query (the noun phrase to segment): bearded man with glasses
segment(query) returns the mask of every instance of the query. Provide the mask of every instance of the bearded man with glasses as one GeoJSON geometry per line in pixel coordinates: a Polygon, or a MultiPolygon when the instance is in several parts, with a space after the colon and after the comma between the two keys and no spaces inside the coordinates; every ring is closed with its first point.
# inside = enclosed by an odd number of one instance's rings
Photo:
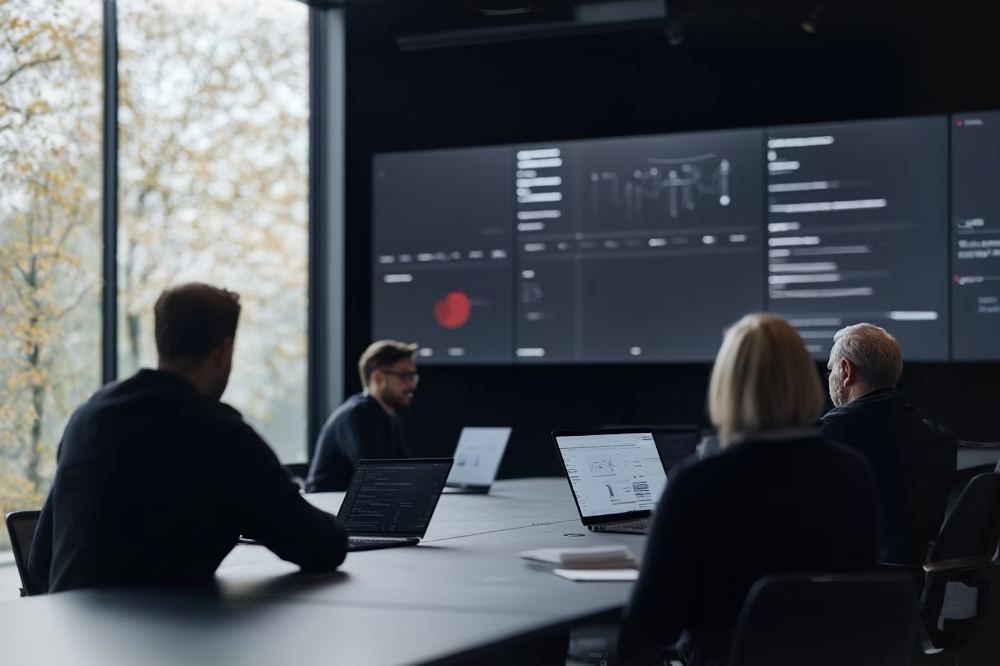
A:
{"type": "Polygon", "coordinates": [[[306,492],[330,492],[346,490],[358,461],[362,459],[393,459],[411,457],[404,443],[403,429],[396,411],[410,405],[419,380],[414,358],[417,345],[385,340],[374,343],[368,347],[359,360],[359,372],[364,391],[352,396],[331,415],[320,433],[306,483],[306,492]]]}

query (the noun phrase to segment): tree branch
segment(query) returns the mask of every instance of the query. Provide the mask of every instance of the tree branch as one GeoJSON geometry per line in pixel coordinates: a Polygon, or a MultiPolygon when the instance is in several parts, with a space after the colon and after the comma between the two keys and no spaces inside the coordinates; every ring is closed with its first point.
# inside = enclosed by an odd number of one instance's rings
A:
{"type": "Polygon", "coordinates": [[[4,77],[0,79],[0,86],[6,85],[16,76],[27,69],[34,67],[52,63],[61,59],[64,55],[60,53],[53,56],[23,63],[15,67],[4,77]]]}

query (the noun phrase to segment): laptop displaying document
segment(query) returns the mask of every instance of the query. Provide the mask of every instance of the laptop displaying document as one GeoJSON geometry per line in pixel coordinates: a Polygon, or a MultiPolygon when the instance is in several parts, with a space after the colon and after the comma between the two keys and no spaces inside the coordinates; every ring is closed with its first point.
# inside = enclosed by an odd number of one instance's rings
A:
{"type": "Polygon", "coordinates": [[[661,436],[664,441],[659,448],[653,429],[622,429],[618,430],[556,431],[553,436],[583,524],[593,531],[646,534],[649,519],[667,485],[667,469],[693,453],[698,442],[698,432],[665,430],[661,436]]]}
{"type": "Polygon", "coordinates": [[[390,460],[361,460],[356,467],[338,515],[349,536],[349,552],[417,545],[426,533],[452,467],[453,459],[394,459],[390,460]]]}
{"type": "Polygon", "coordinates": [[[455,462],[447,481],[447,487],[465,492],[487,493],[494,482],[512,431],[510,427],[467,427],[462,430],[454,455],[455,462]]]}

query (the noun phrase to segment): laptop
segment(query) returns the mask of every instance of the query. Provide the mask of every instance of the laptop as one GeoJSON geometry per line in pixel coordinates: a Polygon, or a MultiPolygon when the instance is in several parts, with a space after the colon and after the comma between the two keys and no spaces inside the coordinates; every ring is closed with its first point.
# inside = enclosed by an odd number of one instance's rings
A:
{"type": "Polygon", "coordinates": [[[349,552],[417,545],[424,536],[439,500],[452,467],[453,459],[438,459],[360,460],[356,467],[337,517],[344,526],[349,536],[349,552]]]}
{"type": "Polygon", "coordinates": [[[685,458],[698,454],[706,439],[701,428],[695,425],[669,425],[627,424],[609,425],[605,424],[599,427],[603,430],[610,432],[647,431],[653,434],[657,449],[668,475],[673,466],[685,458]]]}
{"type": "Polygon", "coordinates": [[[591,531],[642,534],[648,533],[649,520],[667,485],[667,470],[682,460],[694,454],[701,435],[697,428],[626,428],[611,430],[556,431],[552,434],[583,524],[591,531]]]}
{"type": "Polygon", "coordinates": [[[454,463],[446,484],[447,488],[456,492],[471,493],[488,493],[495,479],[511,434],[512,429],[508,427],[467,427],[462,430],[454,455],[454,463]]]}

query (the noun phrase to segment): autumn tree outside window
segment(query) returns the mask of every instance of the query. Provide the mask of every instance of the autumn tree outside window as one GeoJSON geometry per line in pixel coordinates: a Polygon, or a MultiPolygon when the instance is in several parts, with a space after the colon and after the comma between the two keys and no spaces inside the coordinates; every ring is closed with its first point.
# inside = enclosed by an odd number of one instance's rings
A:
{"type": "MultiPolygon", "coordinates": [[[[155,362],[150,306],[164,286],[190,280],[206,280],[241,292],[245,305],[237,341],[234,377],[224,399],[242,411],[285,462],[302,462],[306,456],[309,58],[308,7],[292,0],[117,0],[119,101],[118,198],[118,365],[121,378],[155,362]]],[[[103,28],[101,0],[0,0],[0,512],[40,506],[55,469],[55,449],[71,411],[101,385],[102,191],[103,28]]],[[[7,547],[6,535],[0,532],[0,549],[7,547]]]]}

